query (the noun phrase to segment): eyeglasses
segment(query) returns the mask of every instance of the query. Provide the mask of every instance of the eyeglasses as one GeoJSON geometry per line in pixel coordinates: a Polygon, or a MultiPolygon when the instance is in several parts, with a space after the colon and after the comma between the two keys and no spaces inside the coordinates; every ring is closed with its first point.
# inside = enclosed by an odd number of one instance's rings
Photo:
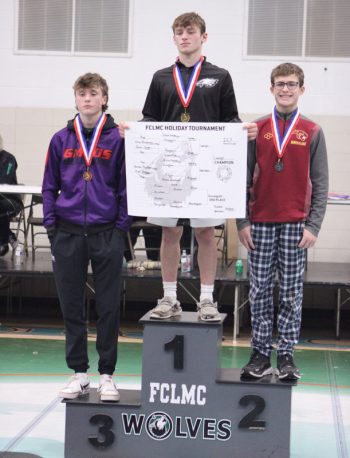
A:
{"type": "Polygon", "coordinates": [[[285,82],[279,81],[281,82],[274,83],[273,86],[278,89],[281,90],[283,90],[286,85],[289,90],[294,90],[299,86],[299,82],[291,81],[285,82]]]}

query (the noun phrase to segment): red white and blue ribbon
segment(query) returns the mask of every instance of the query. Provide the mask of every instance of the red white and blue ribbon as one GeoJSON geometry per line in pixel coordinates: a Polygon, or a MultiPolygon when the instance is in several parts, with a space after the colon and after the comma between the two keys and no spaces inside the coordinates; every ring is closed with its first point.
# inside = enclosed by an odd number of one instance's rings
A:
{"type": "Polygon", "coordinates": [[[271,126],[273,133],[273,137],[275,146],[277,153],[278,158],[280,159],[283,157],[286,146],[290,139],[296,125],[300,119],[300,115],[299,108],[296,109],[291,118],[290,124],[288,128],[282,137],[279,131],[277,111],[275,106],[273,113],[271,117],[271,126]]]}
{"type": "Polygon", "coordinates": [[[185,89],[180,69],[176,62],[173,68],[173,75],[177,91],[180,98],[182,104],[184,108],[188,107],[192,98],[195,88],[201,69],[202,63],[204,58],[202,55],[198,62],[195,64],[187,86],[185,89]]]}
{"type": "Polygon", "coordinates": [[[74,120],[74,126],[77,137],[82,150],[84,155],[85,161],[87,166],[90,166],[94,156],[94,152],[98,143],[103,127],[108,117],[103,113],[99,120],[95,126],[92,136],[92,139],[90,144],[90,148],[87,148],[86,140],[82,132],[82,124],[80,119],[80,115],[77,115],[74,120]]]}

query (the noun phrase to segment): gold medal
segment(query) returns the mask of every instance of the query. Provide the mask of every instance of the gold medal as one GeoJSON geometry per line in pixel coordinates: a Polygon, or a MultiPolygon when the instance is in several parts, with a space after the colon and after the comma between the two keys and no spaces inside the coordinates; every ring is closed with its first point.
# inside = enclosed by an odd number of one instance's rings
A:
{"type": "Polygon", "coordinates": [[[201,71],[201,67],[204,60],[204,56],[201,56],[194,66],[191,73],[188,83],[185,86],[182,76],[180,68],[178,64],[180,63],[178,58],[173,68],[173,77],[178,95],[182,104],[184,111],[180,116],[181,122],[189,122],[191,117],[189,113],[187,113],[187,109],[189,106],[196,87],[197,82],[199,75],[201,71]]]}
{"type": "Polygon", "coordinates": [[[93,176],[90,170],[86,170],[83,174],[83,179],[88,182],[89,181],[91,181],[93,176]]]}
{"type": "Polygon", "coordinates": [[[184,113],[181,113],[181,118],[180,116],[181,122],[189,122],[190,120],[190,115],[189,113],[185,111],[184,113]]]}

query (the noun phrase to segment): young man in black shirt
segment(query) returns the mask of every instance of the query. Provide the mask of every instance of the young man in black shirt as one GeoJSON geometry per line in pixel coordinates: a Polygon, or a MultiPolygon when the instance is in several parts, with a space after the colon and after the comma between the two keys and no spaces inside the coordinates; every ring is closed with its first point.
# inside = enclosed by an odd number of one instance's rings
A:
{"type": "MultiPolygon", "coordinates": [[[[143,121],[172,122],[240,122],[231,76],[228,71],[209,63],[202,54],[202,46],[207,40],[206,23],[198,14],[191,12],[177,17],[172,26],[174,42],[179,53],[175,64],[156,72],[153,77],[143,109],[143,121]]],[[[177,226],[178,220],[174,218],[148,218],[149,222],[163,227],[160,257],[163,283],[164,296],[152,311],[150,317],[157,319],[166,319],[180,314],[182,310],[176,294],[177,284],[177,274],[180,257],[180,241],[183,231],[183,226],[177,226]]],[[[190,223],[198,243],[198,260],[201,284],[200,300],[197,304],[199,318],[204,321],[219,321],[220,317],[217,306],[213,301],[213,293],[217,262],[217,250],[214,231],[215,226],[223,224],[225,220],[205,219],[191,219],[190,223]]],[[[248,139],[255,139],[257,132],[256,123],[244,125],[248,132],[248,139]]],[[[122,136],[127,125],[121,123],[120,127],[122,136]]]]}

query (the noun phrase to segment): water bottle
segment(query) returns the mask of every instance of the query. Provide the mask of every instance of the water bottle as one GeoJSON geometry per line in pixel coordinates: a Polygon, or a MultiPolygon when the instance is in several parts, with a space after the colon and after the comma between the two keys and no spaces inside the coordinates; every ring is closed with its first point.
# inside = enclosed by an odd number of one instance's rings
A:
{"type": "Polygon", "coordinates": [[[190,255],[187,255],[186,250],[183,250],[181,256],[181,272],[190,272],[191,268],[190,263],[190,255]]]}
{"type": "Polygon", "coordinates": [[[192,270],[191,261],[191,255],[189,254],[187,254],[187,272],[190,272],[192,270]]]}
{"type": "Polygon", "coordinates": [[[23,245],[20,243],[19,242],[15,250],[15,265],[19,266],[20,265],[23,263],[24,249],[23,245]]]}
{"type": "Polygon", "coordinates": [[[241,278],[243,274],[243,261],[241,259],[237,259],[235,266],[236,279],[237,278],[241,278]]]}

